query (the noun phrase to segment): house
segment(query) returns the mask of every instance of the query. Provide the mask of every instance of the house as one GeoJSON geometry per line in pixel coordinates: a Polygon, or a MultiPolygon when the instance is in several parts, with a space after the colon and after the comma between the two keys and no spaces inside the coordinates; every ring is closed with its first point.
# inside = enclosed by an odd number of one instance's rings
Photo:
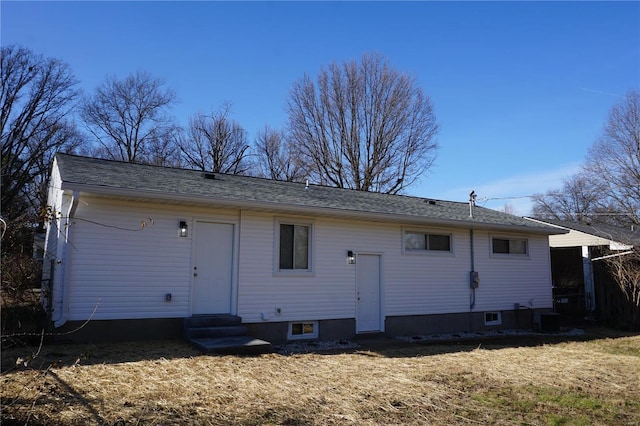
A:
{"type": "Polygon", "coordinates": [[[402,335],[523,327],[553,307],[548,235],[567,231],[468,203],[364,192],[316,185],[135,164],[58,154],[53,163],[49,193],[50,219],[46,241],[45,275],[51,281],[47,299],[53,324],[62,331],[82,328],[73,335],[88,338],[154,338],[180,336],[182,319],[200,315],[226,313],[239,316],[252,335],[277,343],[300,338],[345,339],[363,333],[402,335]]]}
{"type": "Polygon", "coordinates": [[[636,229],[596,223],[583,223],[569,221],[530,219],[539,223],[555,226],[568,232],[564,234],[552,235],[549,238],[556,310],[564,315],[569,319],[594,316],[603,321],[612,324],[619,321],[618,315],[622,302],[616,284],[601,261],[612,256],[625,256],[635,247],[640,246],[640,231],[636,229]]]}

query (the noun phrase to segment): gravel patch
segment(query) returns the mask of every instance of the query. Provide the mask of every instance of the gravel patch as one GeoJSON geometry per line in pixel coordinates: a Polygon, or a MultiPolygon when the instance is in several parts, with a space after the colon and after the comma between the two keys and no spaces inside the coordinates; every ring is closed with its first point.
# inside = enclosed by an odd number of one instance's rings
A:
{"type": "Polygon", "coordinates": [[[555,333],[530,331],[531,330],[501,330],[477,332],[471,332],[445,333],[425,335],[397,336],[396,339],[408,342],[441,341],[460,340],[469,339],[475,339],[489,337],[495,337],[518,336],[522,337],[533,336],[581,336],[585,334],[585,330],[574,328],[559,331],[555,333]]]}
{"type": "MultiPolygon", "coordinates": [[[[424,335],[396,336],[396,340],[415,343],[420,342],[457,341],[472,340],[482,338],[509,337],[514,336],[522,337],[545,336],[581,336],[585,335],[585,331],[581,329],[573,328],[553,333],[545,332],[545,333],[527,330],[502,330],[475,332],[444,333],[424,335]]],[[[360,348],[360,345],[350,340],[333,340],[331,341],[302,341],[278,345],[274,345],[274,351],[279,354],[284,355],[288,355],[301,354],[332,350],[360,348]]]]}

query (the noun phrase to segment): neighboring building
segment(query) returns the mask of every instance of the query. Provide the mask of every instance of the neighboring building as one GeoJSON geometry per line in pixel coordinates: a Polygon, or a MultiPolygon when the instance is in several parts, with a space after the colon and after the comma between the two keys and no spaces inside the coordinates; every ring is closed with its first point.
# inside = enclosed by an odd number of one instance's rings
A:
{"type": "Polygon", "coordinates": [[[182,319],[203,314],[228,313],[239,316],[252,334],[276,343],[300,338],[340,339],[371,332],[401,335],[523,327],[531,325],[531,316],[550,311],[553,305],[548,235],[567,231],[470,204],[220,174],[119,162],[58,154],[54,161],[48,200],[54,217],[48,227],[45,265],[55,266],[44,274],[52,278],[49,301],[54,325],[68,331],[91,319],[76,335],[91,339],[180,336],[182,319]]]}
{"type": "Polygon", "coordinates": [[[620,305],[623,301],[619,300],[617,285],[608,274],[602,260],[610,256],[625,256],[636,246],[640,245],[640,230],[629,228],[624,228],[603,224],[588,224],[568,221],[529,219],[538,223],[547,224],[569,232],[565,234],[551,235],[549,239],[556,310],[569,318],[596,316],[606,322],[615,322],[620,305]]]}

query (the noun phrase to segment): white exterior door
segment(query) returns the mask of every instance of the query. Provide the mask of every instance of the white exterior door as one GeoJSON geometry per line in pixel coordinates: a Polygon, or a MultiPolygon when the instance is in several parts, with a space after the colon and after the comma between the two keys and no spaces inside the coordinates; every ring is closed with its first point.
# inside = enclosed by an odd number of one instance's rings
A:
{"type": "Polygon", "coordinates": [[[193,270],[192,314],[207,314],[230,313],[231,309],[233,257],[234,224],[221,223],[197,222],[195,233],[195,258],[193,270]]]}
{"type": "Polygon", "coordinates": [[[356,279],[357,283],[357,320],[356,328],[358,333],[367,332],[376,332],[382,330],[381,323],[381,274],[380,270],[381,262],[381,255],[362,254],[357,257],[356,279]]]}

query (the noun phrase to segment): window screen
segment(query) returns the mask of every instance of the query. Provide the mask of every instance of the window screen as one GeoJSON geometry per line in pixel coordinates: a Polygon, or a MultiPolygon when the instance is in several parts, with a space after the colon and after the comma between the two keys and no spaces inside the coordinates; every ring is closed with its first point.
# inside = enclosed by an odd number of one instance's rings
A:
{"type": "Polygon", "coordinates": [[[523,239],[512,239],[492,238],[492,249],[493,253],[498,254],[527,254],[527,240],[523,239]]]}
{"type": "Polygon", "coordinates": [[[279,269],[309,269],[309,226],[303,225],[280,224],[280,248],[279,269]]]}
{"type": "Polygon", "coordinates": [[[407,231],[405,234],[405,250],[412,251],[417,251],[421,250],[430,251],[451,251],[451,236],[444,234],[435,234],[407,231]]]}

